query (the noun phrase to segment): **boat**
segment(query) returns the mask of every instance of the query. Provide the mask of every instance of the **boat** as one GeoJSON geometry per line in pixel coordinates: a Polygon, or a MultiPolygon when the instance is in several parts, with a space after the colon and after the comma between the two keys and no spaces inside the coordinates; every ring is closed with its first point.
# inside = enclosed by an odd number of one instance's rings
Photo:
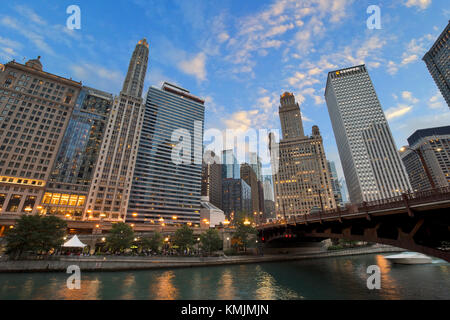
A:
{"type": "Polygon", "coordinates": [[[432,258],[420,253],[412,252],[405,252],[403,253],[394,255],[386,256],[385,258],[393,263],[402,264],[425,264],[432,263],[432,258]]]}

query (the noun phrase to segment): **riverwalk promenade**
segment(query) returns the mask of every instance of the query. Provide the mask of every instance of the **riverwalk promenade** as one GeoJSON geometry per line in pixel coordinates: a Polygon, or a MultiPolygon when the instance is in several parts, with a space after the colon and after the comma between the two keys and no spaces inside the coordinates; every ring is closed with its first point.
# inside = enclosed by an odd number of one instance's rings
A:
{"type": "Polygon", "coordinates": [[[284,254],[257,256],[231,256],[209,257],[177,257],[155,256],[151,257],[131,256],[97,256],[83,257],[63,256],[47,260],[27,260],[13,261],[2,258],[0,261],[0,272],[55,272],[66,271],[68,266],[73,265],[79,266],[82,271],[116,271],[157,269],[172,268],[184,268],[241,264],[290,261],[306,259],[311,259],[368,254],[406,251],[399,248],[381,245],[376,245],[369,247],[364,247],[330,251],[302,254],[284,254]]]}

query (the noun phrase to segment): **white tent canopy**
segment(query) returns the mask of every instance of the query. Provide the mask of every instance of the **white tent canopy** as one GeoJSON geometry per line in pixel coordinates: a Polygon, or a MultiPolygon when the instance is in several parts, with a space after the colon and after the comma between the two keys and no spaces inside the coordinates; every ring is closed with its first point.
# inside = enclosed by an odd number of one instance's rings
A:
{"type": "Polygon", "coordinates": [[[72,238],[62,245],[62,247],[75,248],[84,248],[86,245],[81,242],[75,234],[72,238]]]}

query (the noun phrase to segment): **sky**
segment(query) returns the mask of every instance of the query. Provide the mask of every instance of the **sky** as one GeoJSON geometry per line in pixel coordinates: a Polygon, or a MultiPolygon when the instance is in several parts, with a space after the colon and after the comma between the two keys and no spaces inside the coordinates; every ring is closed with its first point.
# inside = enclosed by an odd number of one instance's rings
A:
{"type": "Polygon", "coordinates": [[[160,86],[165,80],[181,86],[206,100],[205,129],[280,129],[278,113],[280,95],[286,91],[293,92],[300,104],[306,134],[311,134],[312,125],[318,125],[322,134],[328,160],[336,161],[339,176],[343,175],[336,144],[324,97],[327,72],[360,64],[366,64],[398,148],[406,144],[406,139],[417,129],[450,124],[450,111],[421,59],[448,23],[450,16],[449,0],[393,0],[389,1],[339,0],[137,0],[94,1],[34,0],[29,1],[2,1],[0,12],[0,63],[6,63],[12,59],[21,62],[40,56],[45,71],[79,81],[85,85],[116,94],[120,92],[132,52],[137,42],[144,37],[150,42],[149,67],[145,83],[145,90],[152,85],[160,86]],[[65,11],[71,4],[80,6],[81,29],[67,29],[66,22],[70,15],[65,11]],[[366,22],[370,15],[366,10],[372,4],[380,7],[381,29],[369,29],[366,22]]]}

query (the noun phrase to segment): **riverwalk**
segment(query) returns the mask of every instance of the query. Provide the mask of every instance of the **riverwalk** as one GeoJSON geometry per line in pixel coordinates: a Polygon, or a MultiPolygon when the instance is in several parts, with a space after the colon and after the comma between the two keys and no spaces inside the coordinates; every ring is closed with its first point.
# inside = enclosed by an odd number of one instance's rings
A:
{"type": "Polygon", "coordinates": [[[4,259],[0,261],[0,272],[55,272],[66,271],[68,266],[75,265],[79,266],[82,271],[114,271],[137,270],[172,268],[185,268],[226,265],[290,261],[306,259],[311,259],[379,253],[406,251],[399,248],[381,245],[376,245],[369,247],[364,247],[304,254],[296,254],[253,256],[231,256],[209,257],[171,257],[159,256],[149,257],[99,256],[83,257],[61,256],[56,259],[46,260],[24,260],[16,261],[4,259]]]}

